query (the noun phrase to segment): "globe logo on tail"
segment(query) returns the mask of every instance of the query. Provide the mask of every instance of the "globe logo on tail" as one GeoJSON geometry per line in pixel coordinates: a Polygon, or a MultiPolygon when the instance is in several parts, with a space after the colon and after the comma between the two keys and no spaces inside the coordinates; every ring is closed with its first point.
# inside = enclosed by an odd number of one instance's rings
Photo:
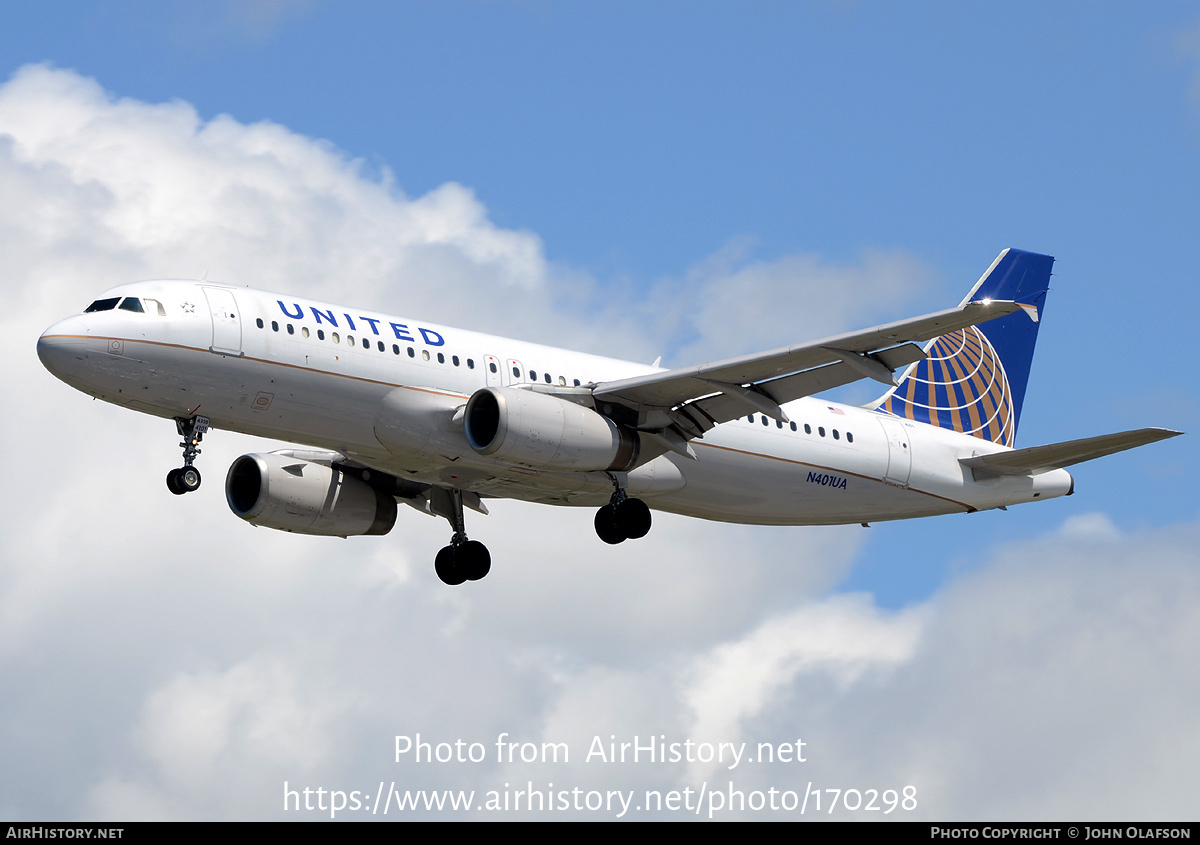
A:
{"type": "Polygon", "coordinates": [[[937,338],[928,349],[928,358],[916,363],[897,386],[886,396],[878,409],[900,417],[962,432],[1006,446],[1013,445],[1016,429],[1012,392],[1001,360],[992,344],[979,328],[972,326],[937,338]]]}

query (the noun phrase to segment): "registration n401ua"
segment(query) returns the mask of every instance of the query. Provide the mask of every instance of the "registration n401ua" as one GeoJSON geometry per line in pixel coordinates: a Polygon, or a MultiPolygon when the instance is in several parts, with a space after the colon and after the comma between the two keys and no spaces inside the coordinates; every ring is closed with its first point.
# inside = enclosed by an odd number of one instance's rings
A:
{"type": "Polygon", "coordinates": [[[1150,428],[1028,448],[1013,448],[1053,262],[1052,257],[1011,249],[1001,253],[958,307],[917,318],[753,355],[672,370],[557,349],[361,309],[201,281],[146,281],[107,290],[82,312],[50,327],[38,340],[38,357],[54,375],[91,396],[174,421],[182,440],[182,465],[166,474],[169,491],[182,495],[200,487],[199,443],[214,428],[293,441],[297,448],[242,456],[228,469],[224,488],[232,512],[253,524],[305,534],[344,536],[388,533],[397,520],[397,502],[449,520],[452,539],[435,557],[436,574],[449,585],[485,577],[492,563],[486,546],[467,537],[464,510],[487,513],[486,499],[501,496],[548,504],[595,507],[598,538],[612,545],[647,535],[654,510],[729,522],[783,525],[864,523],[997,508],[1071,494],[1074,482],[1064,467],[1175,435],[1173,430],[1150,428]],[[817,393],[864,378],[882,381],[888,390],[878,401],[858,408],[815,398],[817,393]]]}

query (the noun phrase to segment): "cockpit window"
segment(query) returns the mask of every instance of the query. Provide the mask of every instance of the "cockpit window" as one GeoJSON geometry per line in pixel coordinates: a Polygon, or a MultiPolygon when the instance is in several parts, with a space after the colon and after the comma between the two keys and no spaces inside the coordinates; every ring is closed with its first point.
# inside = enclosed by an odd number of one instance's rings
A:
{"type": "Polygon", "coordinates": [[[160,301],[154,299],[146,298],[144,301],[146,312],[152,314],[156,312],[158,316],[165,317],[166,315],[166,310],[160,301]]]}
{"type": "Polygon", "coordinates": [[[85,309],[85,313],[90,313],[111,310],[116,307],[120,297],[114,298],[103,299],[95,301],[85,309]]]}
{"type": "Polygon", "coordinates": [[[132,297],[127,297],[119,304],[119,310],[124,310],[139,313],[144,313],[144,310],[139,299],[132,297]]]}

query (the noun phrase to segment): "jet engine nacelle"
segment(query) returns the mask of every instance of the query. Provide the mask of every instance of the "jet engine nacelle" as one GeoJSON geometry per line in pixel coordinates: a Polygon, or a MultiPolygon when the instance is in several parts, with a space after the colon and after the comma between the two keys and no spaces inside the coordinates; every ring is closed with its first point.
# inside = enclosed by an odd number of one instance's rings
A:
{"type": "Polygon", "coordinates": [[[253,524],[295,533],[329,536],[380,535],[388,533],[396,522],[397,506],[394,497],[377,491],[361,479],[329,464],[313,462],[281,453],[241,455],[230,467],[225,486],[228,504],[236,515],[253,524]]]}
{"type": "Polygon", "coordinates": [[[495,459],[550,470],[584,471],[609,470],[622,471],[630,468],[637,458],[639,441],[636,434],[620,427],[611,420],[592,409],[554,396],[521,389],[488,387],[476,391],[467,404],[464,415],[464,432],[471,447],[477,452],[495,459]]]}

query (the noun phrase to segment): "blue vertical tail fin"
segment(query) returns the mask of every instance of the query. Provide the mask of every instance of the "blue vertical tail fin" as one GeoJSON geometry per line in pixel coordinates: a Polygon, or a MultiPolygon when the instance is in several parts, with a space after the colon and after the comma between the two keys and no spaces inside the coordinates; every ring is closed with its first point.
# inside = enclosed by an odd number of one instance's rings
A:
{"type": "Polygon", "coordinates": [[[1020,303],[1024,308],[1012,314],[936,338],[926,346],[927,358],[910,366],[895,386],[877,402],[875,410],[961,432],[1010,447],[1014,445],[1054,257],[1009,248],[1001,253],[963,301],[1008,300],[1020,303]]]}

